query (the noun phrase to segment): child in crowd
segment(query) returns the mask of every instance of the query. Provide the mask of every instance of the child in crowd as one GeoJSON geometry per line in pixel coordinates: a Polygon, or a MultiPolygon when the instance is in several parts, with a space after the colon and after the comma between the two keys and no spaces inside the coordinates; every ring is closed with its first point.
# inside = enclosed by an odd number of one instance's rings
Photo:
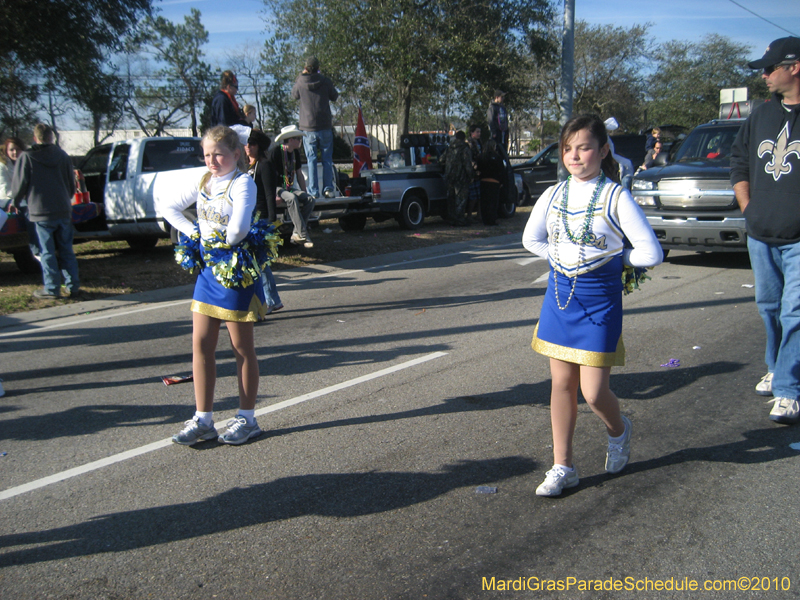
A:
{"type": "MultiPolygon", "coordinates": [[[[236,285],[223,285],[213,267],[205,261],[196,282],[191,309],[193,313],[193,378],[197,413],[172,440],[177,444],[191,445],[199,441],[218,439],[220,443],[241,444],[262,433],[254,417],[259,375],[254,339],[254,322],[266,314],[264,289],[257,277],[245,277],[236,285]],[[213,404],[216,375],[215,353],[222,321],[226,323],[237,364],[240,409],[224,434],[218,435],[213,422],[213,404]]],[[[248,176],[244,153],[236,132],[226,126],[215,126],[205,134],[201,143],[208,171],[197,184],[175,191],[174,197],[161,208],[166,220],[191,240],[197,241],[197,232],[205,256],[221,247],[240,251],[251,228],[256,199],[256,187],[252,178],[248,176]],[[198,225],[194,225],[181,212],[196,201],[197,205],[198,225]]],[[[216,270],[236,273],[237,267],[216,270]]]]}
{"type": "Polygon", "coordinates": [[[630,456],[631,422],[621,414],[618,399],[609,388],[610,366],[624,365],[624,346],[621,339],[623,276],[624,267],[653,267],[661,262],[663,253],[643,213],[628,191],[618,184],[618,167],[610,152],[606,129],[602,120],[595,115],[581,115],[568,120],[560,134],[560,147],[563,163],[571,175],[567,180],[546,190],[534,207],[523,235],[524,248],[550,261],[551,275],[532,344],[533,349],[549,358],[552,381],[551,401],[554,465],[536,491],[539,496],[557,496],[565,489],[578,485],[580,479],[573,463],[572,443],[577,417],[577,396],[579,386],[589,407],[605,424],[609,439],[605,467],[608,473],[619,473],[626,465],[630,456]]]}
{"type": "MultiPolygon", "coordinates": [[[[255,181],[257,192],[256,212],[261,219],[265,219],[270,223],[276,222],[277,217],[276,200],[274,195],[267,195],[266,191],[269,167],[266,163],[266,153],[272,143],[269,136],[260,130],[252,129],[244,148],[249,162],[248,173],[255,181]]],[[[262,278],[267,304],[267,315],[284,308],[283,304],[278,293],[275,280],[270,267],[266,266],[263,271],[262,278]]]]}

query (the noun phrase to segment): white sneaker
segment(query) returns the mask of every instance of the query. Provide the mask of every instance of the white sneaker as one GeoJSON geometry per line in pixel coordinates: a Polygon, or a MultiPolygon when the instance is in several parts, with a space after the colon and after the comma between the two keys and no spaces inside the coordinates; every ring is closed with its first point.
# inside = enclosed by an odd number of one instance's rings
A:
{"type": "Polygon", "coordinates": [[[768,402],[774,403],[769,416],[770,420],[785,424],[792,424],[800,421],[800,408],[797,400],[783,397],[777,397],[768,402]]]}
{"type": "Polygon", "coordinates": [[[246,418],[239,415],[237,415],[227,423],[228,428],[226,432],[218,437],[218,442],[223,443],[237,445],[241,445],[250,439],[259,436],[262,432],[255,419],[249,424],[246,418]]]}
{"type": "Polygon", "coordinates": [[[769,372],[764,376],[763,376],[755,388],[756,394],[764,396],[768,396],[772,395],[772,385],[773,373],[769,372]]]}
{"type": "Polygon", "coordinates": [[[579,484],[579,478],[577,469],[573,468],[570,472],[560,465],[554,465],[552,469],[547,472],[544,482],[537,487],[536,491],[536,495],[540,496],[551,497],[560,495],[564,489],[575,487],[579,484]]]}
{"type": "Polygon", "coordinates": [[[326,189],[323,194],[325,198],[334,198],[337,196],[336,195],[335,191],[331,189],[326,189]]]}
{"type": "Polygon", "coordinates": [[[622,471],[629,461],[630,453],[630,442],[632,427],[630,420],[626,417],[622,415],[622,419],[625,425],[625,430],[622,442],[618,444],[612,443],[609,440],[605,467],[608,473],[616,474],[622,471]]]}
{"type": "Polygon", "coordinates": [[[309,237],[306,237],[303,243],[304,248],[308,249],[314,247],[314,245],[312,241],[309,237]]]}

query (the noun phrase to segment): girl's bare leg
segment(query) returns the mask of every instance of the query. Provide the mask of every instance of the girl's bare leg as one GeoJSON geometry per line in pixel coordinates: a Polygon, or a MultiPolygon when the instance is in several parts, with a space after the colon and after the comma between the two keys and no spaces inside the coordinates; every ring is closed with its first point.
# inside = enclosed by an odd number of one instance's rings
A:
{"type": "Polygon", "coordinates": [[[259,378],[258,362],[254,342],[254,324],[250,322],[227,322],[227,326],[230,336],[232,347],[236,358],[240,401],[240,409],[251,410],[255,408],[257,397],[259,378]]]}
{"type": "Polygon", "coordinates": [[[617,437],[623,435],[625,427],[621,417],[619,402],[614,393],[610,390],[609,383],[611,367],[596,367],[580,366],[580,379],[581,391],[588,404],[595,414],[600,417],[606,426],[609,437],[617,437]]]}
{"type": "Polygon", "coordinates": [[[216,379],[216,368],[215,355],[219,334],[220,320],[195,312],[193,316],[193,379],[197,412],[211,412],[213,409],[214,391],[216,379]]]}
{"type": "Polygon", "coordinates": [[[552,382],[551,397],[551,422],[553,437],[553,445],[554,463],[572,468],[572,445],[577,416],[577,392],[580,379],[580,365],[550,358],[550,366],[552,382]]]}

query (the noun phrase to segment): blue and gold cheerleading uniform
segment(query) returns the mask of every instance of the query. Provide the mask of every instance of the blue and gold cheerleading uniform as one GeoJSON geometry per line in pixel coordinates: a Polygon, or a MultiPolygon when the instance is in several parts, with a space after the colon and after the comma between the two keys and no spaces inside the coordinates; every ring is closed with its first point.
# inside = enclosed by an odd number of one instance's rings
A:
{"type": "Polygon", "coordinates": [[[205,190],[196,184],[191,188],[176,191],[161,208],[166,219],[183,234],[181,242],[176,248],[176,258],[183,267],[199,273],[193,294],[192,311],[225,321],[254,322],[266,316],[266,302],[260,276],[262,265],[275,258],[275,241],[274,228],[261,221],[253,224],[253,213],[256,201],[256,188],[252,179],[245,173],[236,171],[220,177],[211,177],[205,190]],[[195,226],[181,212],[196,201],[198,221],[195,226]],[[264,249],[274,252],[265,259],[264,249]]]}
{"type": "Polygon", "coordinates": [[[605,367],[624,365],[625,350],[622,338],[622,315],[623,269],[625,265],[648,267],[657,265],[662,259],[662,251],[643,213],[627,190],[609,180],[602,186],[591,214],[587,214],[598,178],[586,182],[570,179],[566,212],[562,206],[566,181],[547,189],[536,203],[523,235],[524,248],[550,261],[550,275],[539,321],[534,332],[532,346],[535,351],[551,358],[586,366],[605,367]],[[565,221],[571,232],[582,232],[588,216],[590,226],[582,243],[575,243],[565,231],[565,221]]]}

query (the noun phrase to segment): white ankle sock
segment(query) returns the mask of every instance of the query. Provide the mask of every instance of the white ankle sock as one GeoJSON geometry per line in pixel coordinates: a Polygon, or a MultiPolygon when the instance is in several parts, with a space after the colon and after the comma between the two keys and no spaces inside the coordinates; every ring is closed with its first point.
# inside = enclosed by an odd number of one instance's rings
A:
{"type": "Polygon", "coordinates": [[[200,423],[207,426],[213,423],[213,411],[209,412],[204,412],[196,411],[195,415],[200,423]]]}
{"type": "Polygon", "coordinates": [[[254,418],[255,409],[247,410],[239,409],[236,415],[244,417],[247,420],[248,424],[252,423],[255,417],[254,418]]]}

